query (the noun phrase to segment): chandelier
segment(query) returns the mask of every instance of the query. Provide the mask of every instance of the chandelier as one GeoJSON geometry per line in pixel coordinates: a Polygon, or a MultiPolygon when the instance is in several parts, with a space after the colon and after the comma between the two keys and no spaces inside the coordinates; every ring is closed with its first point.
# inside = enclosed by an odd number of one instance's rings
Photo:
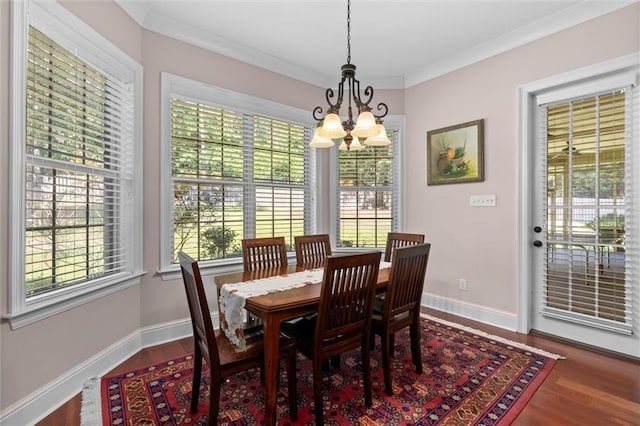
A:
{"type": "Polygon", "coordinates": [[[351,38],[350,34],[351,26],[350,8],[351,0],[347,1],[347,63],[341,66],[342,75],[338,88],[336,101],[332,102],[335,95],[333,89],[328,88],[325,94],[326,100],[329,105],[326,115],[322,117],[323,107],[317,106],[313,111],[313,118],[318,122],[310,146],[318,148],[331,147],[335,145],[333,139],[342,139],[338,149],[356,151],[362,149],[366,146],[385,146],[391,143],[384,128],[382,118],[388,114],[388,106],[384,103],[378,103],[377,108],[379,115],[373,114],[369,105],[373,97],[374,90],[371,86],[367,86],[363,93],[365,99],[361,98],[360,83],[355,77],[356,66],[351,63],[351,38]],[[348,105],[346,121],[341,121],[339,114],[345,94],[346,85],[348,105]],[[353,110],[352,101],[358,111],[357,121],[353,122],[353,110]],[[363,138],[363,143],[359,142],[363,138]]]}

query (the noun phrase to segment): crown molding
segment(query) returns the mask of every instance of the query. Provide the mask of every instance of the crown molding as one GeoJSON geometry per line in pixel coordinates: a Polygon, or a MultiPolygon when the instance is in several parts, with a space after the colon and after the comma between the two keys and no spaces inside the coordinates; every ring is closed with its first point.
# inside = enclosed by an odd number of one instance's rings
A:
{"type": "MultiPolygon", "coordinates": [[[[401,89],[408,88],[489,58],[566,29],[638,2],[638,0],[622,0],[618,1],[584,1],[572,7],[540,20],[535,21],[514,31],[456,54],[436,63],[400,76],[372,77],[363,76],[367,85],[372,85],[379,89],[401,89]]],[[[198,29],[184,23],[149,10],[139,3],[120,0],[114,1],[143,28],[267,70],[322,87],[332,87],[336,85],[339,75],[327,75],[271,55],[212,33],[198,29]]]]}
{"type": "Polygon", "coordinates": [[[590,2],[583,2],[541,20],[535,21],[514,31],[451,56],[446,59],[426,68],[405,75],[405,89],[454,71],[532,42],[569,28],[612,12],[638,2],[634,1],[590,2]]]}

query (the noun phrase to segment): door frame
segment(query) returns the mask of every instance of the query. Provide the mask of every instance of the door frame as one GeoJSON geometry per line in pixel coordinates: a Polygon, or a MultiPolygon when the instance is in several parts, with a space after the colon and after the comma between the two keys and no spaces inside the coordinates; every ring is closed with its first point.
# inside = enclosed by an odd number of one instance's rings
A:
{"type": "MultiPolygon", "coordinates": [[[[534,119],[537,109],[536,96],[550,90],[555,90],[578,83],[605,77],[613,73],[637,71],[640,61],[640,52],[624,56],[522,85],[518,89],[518,193],[517,243],[518,281],[517,332],[528,334],[532,326],[535,305],[532,299],[534,295],[532,261],[534,247],[532,243],[535,238],[533,231],[532,212],[535,207],[535,194],[531,187],[531,182],[534,163],[532,152],[534,143],[534,119]]],[[[566,97],[571,96],[569,89],[566,97]]]]}

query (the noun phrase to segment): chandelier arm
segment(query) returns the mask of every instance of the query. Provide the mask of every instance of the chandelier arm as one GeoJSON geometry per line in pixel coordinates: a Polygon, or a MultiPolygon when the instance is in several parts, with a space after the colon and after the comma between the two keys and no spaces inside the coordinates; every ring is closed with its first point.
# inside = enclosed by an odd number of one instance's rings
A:
{"type": "Polygon", "coordinates": [[[326,101],[329,106],[328,114],[334,111],[335,110],[339,109],[339,103],[340,99],[339,96],[335,104],[331,102],[331,99],[335,96],[335,92],[331,88],[327,88],[325,93],[325,97],[326,101]]]}
{"type": "Polygon", "coordinates": [[[317,105],[314,109],[312,114],[314,119],[315,120],[319,122],[320,121],[324,118],[322,114],[323,110],[322,107],[318,106],[317,105]]]}
{"type": "Polygon", "coordinates": [[[344,98],[344,86],[345,78],[343,75],[340,82],[338,85],[338,97],[335,104],[336,108],[336,114],[340,108],[344,98]]]}
{"type": "Polygon", "coordinates": [[[376,109],[379,111],[384,111],[380,114],[375,114],[374,112],[374,117],[378,120],[380,120],[385,117],[388,113],[388,107],[386,104],[386,103],[381,102],[380,104],[379,102],[376,109]]]}
{"type": "Polygon", "coordinates": [[[359,81],[358,84],[358,97],[360,101],[360,105],[358,105],[361,112],[364,111],[370,111],[371,109],[368,104],[372,101],[374,90],[371,86],[367,86],[364,91],[364,95],[367,99],[363,102],[359,92],[359,81]]]}

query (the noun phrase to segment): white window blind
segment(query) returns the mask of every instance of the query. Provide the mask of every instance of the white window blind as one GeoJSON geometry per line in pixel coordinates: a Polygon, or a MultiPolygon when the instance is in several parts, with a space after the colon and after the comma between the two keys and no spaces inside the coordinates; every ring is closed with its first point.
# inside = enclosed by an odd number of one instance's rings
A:
{"type": "Polygon", "coordinates": [[[635,239],[637,235],[631,222],[634,190],[631,157],[636,147],[632,146],[633,108],[637,101],[637,90],[627,87],[540,106],[541,121],[544,135],[547,198],[545,209],[547,236],[547,250],[545,258],[543,315],[559,318],[620,332],[630,332],[632,319],[632,283],[637,280],[635,239]]]}
{"type": "Polygon", "coordinates": [[[306,147],[311,131],[309,127],[282,119],[276,119],[253,113],[211,105],[207,102],[172,95],[171,101],[171,177],[173,198],[172,207],[171,260],[176,263],[178,251],[183,251],[200,260],[215,260],[241,256],[241,242],[243,238],[274,236],[284,236],[289,246],[293,248],[293,237],[305,233],[311,205],[305,201],[310,199],[312,184],[310,153],[306,147]]]}
{"type": "Polygon", "coordinates": [[[340,151],[338,161],[338,213],[337,217],[339,234],[337,239],[339,247],[383,247],[386,243],[387,234],[397,228],[399,207],[398,129],[389,129],[387,133],[392,145],[379,147],[367,147],[360,151],[340,151]]]}
{"type": "Polygon", "coordinates": [[[127,87],[121,82],[98,70],[52,40],[30,25],[28,40],[26,115],[26,248],[25,266],[27,298],[65,287],[120,273],[125,270],[125,260],[128,254],[122,240],[123,191],[130,187],[133,181],[131,165],[126,158],[132,158],[125,145],[132,137],[133,99],[127,87]]]}

